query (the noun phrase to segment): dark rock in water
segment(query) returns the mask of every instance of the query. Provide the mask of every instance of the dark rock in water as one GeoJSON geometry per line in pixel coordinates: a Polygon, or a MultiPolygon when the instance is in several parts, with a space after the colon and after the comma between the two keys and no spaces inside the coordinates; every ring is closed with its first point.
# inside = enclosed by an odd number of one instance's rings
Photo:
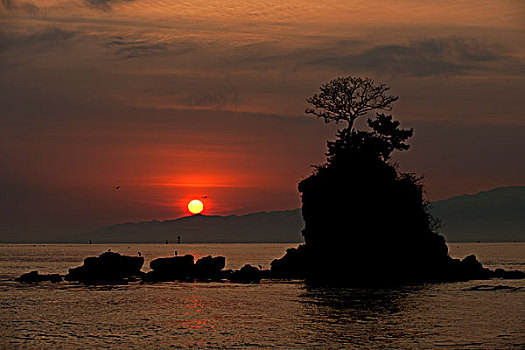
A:
{"type": "Polygon", "coordinates": [[[389,88],[382,84],[377,84],[368,78],[350,77],[341,77],[321,86],[320,93],[306,99],[310,105],[305,112],[321,118],[326,122],[347,122],[346,126],[337,131],[335,140],[327,142],[328,149],[326,162],[316,167],[311,175],[299,182],[298,189],[301,194],[305,245],[298,248],[288,250],[285,256],[272,262],[271,271],[276,277],[297,278],[305,277],[310,281],[317,283],[355,285],[377,285],[477,279],[485,279],[497,276],[520,277],[515,273],[493,272],[483,267],[474,256],[467,257],[461,261],[450,258],[444,238],[438,234],[438,221],[430,215],[424,195],[423,179],[414,174],[401,172],[392,159],[393,152],[409,150],[410,146],[407,142],[414,130],[400,128],[400,123],[391,116],[376,112],[390,109],[398,97],[388,94],[389,88]],[[355,121],[368,113],[369,119],[358,127],[355,121]]]}
{"type": "Polygon", "coordinates": [[[58,274],[39,274],[38,271],[32,271],[28,273],[26,273],[15,279],[15,281],[27,283],[32,283],[36,282],[49,281],[55,283],[63,281],[63,277],[58,274]]]}
{"type": "Polygon", "coordinates": [[[233,271],[229,277],[229,281],[236,283],[259,283],[261,279],[261,271],[256,267],[249,265],[244,265],[241,269],[237,271],[233,271]]]}
{"type": "MultiPolygon", "coordinates": [[[[288,268],[293,270],[306,269],[309,279],[324,283],[365,284],[391,284],[438,279],[439,271],[445,268],[448,252],[444,238],[431,230],[431,216],[425,211],[422,188],[415,178],[407,174],[398,174],[395,168],[381,159],[346,150],[349,154],[335,154],[333,163],[319,169],[315,174],[299,183],[303,204],[302,210],[305,223],[304,235],[306,244],[305,254],[297,254],[298,261],[289,254],[290,260],[287,265],[296,265],[288,268]]],[[[276,262],[271,266],[278,268],[280,264],[276,262]]]]}
{"type": "Polygon", "coordinates": [[[46,276],[45,274],[45,281],[49,281],[55,283],[61,282],[63,281],[63,277],[61,275],[57,274],[49,274],[46,276]]]}
{"type": "Polygon", "coordinates": [[[219,274],[219,279],[224,280],[230,280],[232,275],[234,272],[233,270],[229,269],[227,270],[221,270],[219,274]]]}
{"type": "Polygon", "coordinates": [[[164,258],[158,258],[150,262],[150,269],[161,272],[167,271],[185,274],[187,273],[190,274],[193,272],[194,262],[194,257],[190,255],[181,256],[164,258]]]}
{"type": "Polygon", "coordinates": [[[353,272],[351,281],[346,278],[344,266],[334,264],[325,270],[325,279],[321,279],[322,271],[319,266],[327,266],[317,258],[313,256],[306,245],[301,245],[297,248],[288,249],[285,256],[272,262],[269,278],[305,278],[313,282],[328,283],[334,285],[381,285],[397,283],[432,282],[480,280],[486,280],[491,278],[514,279],[525,279],[525,273],[520,271],[507,271],[500,268],[493,271],[483,266],[474,255],[467,256],[462,260],[452,258],[447,255],[436,261],[432,264],[424,263],[418,266],[417,262],[406,259],[398,258],[398,262],[393,262],[394,268],[385,265],[382,271],[374,270],[373,280],[370,274],[370,270],[366,268],[353,272]],[[405,263],[405,269],[396,270],[405,263]],[[393,274],[395,278],[389,278],[388,274],[393,274]],[[339,274],[340,278],[334,278],[339,274]]]}
{"type": "Polygon", "coordinates": [[[445,239],[437,233],[437,222],[427,211],[422,180],[413,174],[400,172],[395,164],[389,161],[391,151],[408,149],[408,145],[403,143],[411,134],[411,130],[399,129],[399,123],[380,113],[375,119],[369,119],[368,124],[371,130],[343,129],[338,131],[336,140],[328,142],[327,163],[317,167],[312,174],[297,185],[302,195],[302,214],[306,225],[302,232],[306,243],[295,249],[289,249],[285,256],[272,262],[271,271],[276,278],[304,278],[315,283],[343,285],[384,285],[444,281],[457,281],[477,279],[486,279],[497,276],[508,278],[523,278],[517,273],[492,272],[481,265],[474,255],[460,261],[449,256],[445,239]]]}
{"type": "Polygon", "coordinates": [[[298,246],[298,248],[290,248],[286,250],[286,255],[280,259],[276,259],[272,261],[271,266],[271,277],[288,278],[303,278],[307,277],[309,269],[308,266],[309,262],[306,245],[303,244],[298,246]]]}
{"type": "MultiPolygon", "coordinates": [[[[260,271],[261,279],[272,279],[277,278],[276,274],[271,271],[272,270],[266,269],[261,269],[260,271]]],[[[281,276],[278,278],[287,278],[282,276],[281,276]]]]}
{"type": "Polygon", "coordinates": [[[142,275],[142,281],[147,282],[175,281],[177,280],[192,281],[196,278],[200,280],[216,281],[227,278],[231,275],[231,270],[225,271],[221,270],[225,267],[225,258],[220,256],[216,257],[208,256],[201,258],[194,263],[194,257],[191,255],[184,255],[186,256],[163,258],[159,258],[154,260],[150,263],[151,271],[142,275]]]}
{"type": "Polygon", "coordinates": [[[218,257],[206,256],[196,261],[194,268],[195,277],[199,279],[220,279],[220,272],[225,266],[225,261],[226,263],[225,257],[219,256],[218,257]]]}
{"type": "Polygon", "coordinates": [[[84,260],[84,265],[76,268],[69,269],[69,274],[65,276],[67,281],[79,281],[88,284],[123,284],[127,283],[127,278],[140,275],[140,270],[145,262],[143,257],[124,256],[113,252],[106,252],[97,257],[89,257],[84,260]]]}
{"type": "Polygon", "coordinates": [[[524,279],[525,277],[525,273],[517,270],[509,271],[504,270],[504,269],[499,268],[492,272],[492,277],[506,279],[524,279]]]}
{"type": "Polygon", "coordinates": [[[474,255],[470,255],[461,260],[460,268],[461,268],[462,279],[475,280],[482,280],[491,278],[491,271],[488,269],[483,267],[481,263],[477,259],[474,255]]]}
{"type": "Polygon", "coordinates": [[[194,257],[191,255],[184,255],[186,256],[162,258],[158,258],[150,262],[150,267],[153,271],[149,272],[142,277],[143,281],[152,282],[166,281],[185,280],[193,279],[194,271],[194,257]]]}

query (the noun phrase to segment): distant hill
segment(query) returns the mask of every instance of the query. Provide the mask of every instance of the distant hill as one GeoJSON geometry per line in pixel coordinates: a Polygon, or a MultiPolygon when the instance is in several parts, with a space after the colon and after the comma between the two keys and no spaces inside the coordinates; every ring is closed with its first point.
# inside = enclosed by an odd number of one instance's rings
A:
{"type": "Polygon", "coordinates": [[[177,241],[177,237],[181,235],[181,242],[186,243],[215,242],[247,242],[251,243],[264,242],[302,242],[301,230],[303,229],[303,222],[300,209],[283,211],[261,212],[244,215],[217,216],[199,215],[188,216],[173,220],[159,221],[155,220],[145,222],[120,224],[100,229],[96,231],[78,236],[75,240],[99,242],[163,242],[167,240],[172,243],[177,241]]]}
{"type": "MultiPolygon", "coordinates": [[[[180,234],[183,243],[199,242],[303,242],[301,231],[304,225],[300,209],[283,211],[263,212],[242,215],[216,216],[194,215],[173,220],[118,224],[77,236],[74,241],[115,242],[175,242],[180,234]]],[[[441,233],[450,241],[525,241],[525,186],[515,186],[498,188],[472,195],[463,195],[431,203],[430,207],[431,213],[442,221],[441,233]]]]}
{"type": "Polygon", "coordinates": [[[513,186],[511,187],[501,187],[471,195],[465,195],[457,196],[444,200],[434,202],[430,204],[431,213],[442,221],[441,231],[448,241],[481,241],[485,242],[496,241],[525,241],[525,186],[513,186]]]}

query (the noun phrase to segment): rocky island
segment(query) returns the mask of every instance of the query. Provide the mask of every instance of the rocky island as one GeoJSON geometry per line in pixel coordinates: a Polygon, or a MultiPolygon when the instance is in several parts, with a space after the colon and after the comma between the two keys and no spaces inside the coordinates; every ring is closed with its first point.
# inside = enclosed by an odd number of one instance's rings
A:
{"type": "Polygon", "coordinates": [[[314,282],[350,285],[376,285],[441,281],[454,281],[493,278],[524,278],[525,274],[518,271],[491,270],[484,268],[473,254],[461,260],[450,258],[444,237],[438,233],[439,221],[432,217],[427,209],[422,178],[412,173],[401,172],[391,158],[393,151],[405,151],[409,149],[407,141],[413,134],[413,129],[400,129],[400,123],[391,116],[375,111],[390,110],[398,97],[389,94],[389,88],[368,78],[344,77],[334,80],[322,86],[320,92],[307,100],[311,106],[305,112],[322,118],[327,122],[346,123],[345,127],[338,130],[334,141],[329,141],[326,163],[316,167],[311,175],[300,182],[298,188],[302,195],[302,214],[306,225],[302,232],[306,243],[295,249],[289,249],[284,257],[271,263],[271,272],[277,276],[306,278],[314,282]],[[358,129],[354,126],[357,119],[371,112],[377,112],[375,116],[367,119],[366,128],[358,129]]]}

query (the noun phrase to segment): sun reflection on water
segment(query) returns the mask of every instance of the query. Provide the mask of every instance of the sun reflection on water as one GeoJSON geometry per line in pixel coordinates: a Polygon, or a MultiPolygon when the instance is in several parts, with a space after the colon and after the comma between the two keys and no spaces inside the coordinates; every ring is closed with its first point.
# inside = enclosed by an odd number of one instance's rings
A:
{"type": "Polygon", "coordinates": [[[206,303],[201,299],[194,297],[190,297],[185,299],[184,299],[182,303],[186,309],[185,314],[186,318],[182,322],[183,328],[206,328],[211,330],[215,330],[215,322],[208,318],[202,318],[206,313],[203,312],[206,303]],[[196,316],[202,316],[200,317],[194,317],[196,316]]]}

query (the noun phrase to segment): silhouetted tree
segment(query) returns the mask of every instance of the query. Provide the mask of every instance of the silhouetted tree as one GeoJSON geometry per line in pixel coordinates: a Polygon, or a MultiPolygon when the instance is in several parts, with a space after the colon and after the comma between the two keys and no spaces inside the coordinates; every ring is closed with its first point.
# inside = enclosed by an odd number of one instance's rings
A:
{"type": "Polygon", "coordinates": [[[348,160],[349,153],[355,154],[360,153],[369,157],[378,158],[385,162],[389,160],[393,151],[397,150],[402,151],[411,148],[406,142],[413,134],[413,129],[403,129],[399,128],[400,122],[392,120],[392,116],[378,113],[374,119],[369,118],[367,122],[371,131],[343,129],[336,132],[336,141],[328,141],[328,145],[327,162],[325,166],[333,163],[338,159],[342,159],[348,160]]]}
{"type": "Polygon", "coordinates": [[[324,119],[326,123],[334,121],[337,123],[344,121],[348,122],[347,129],[352,130],[354,122],[357,118],[371,111],[378,110],[385,110],[390,111],[392,103],[397,101],[398,97],[387,93],[391,89],[383,84],[377,84],[372,79],[347,76],[338,78],[324,84],[320,88],[321,92],[307,99],[307,100],[313,107],[306,108],[305,113],[314,115],[324,119]]]}
{"type": "Polygon", "coordinates": [[[400,129],[400,123],[391,116],[379,113],[367,120],[367,128],[361,130],[354,128],[354,121],[359,117],[376,110],[390,110],[398,97],[387,93],[391,88],[367,78],[342,77],[321,86],[321,92],[306,100],[316,108],[307,109],[305,113],[324,118],[325,122],[348,122],[347,126],[337,131],[335,140],[328,142],[327,162],[315,168],[313,174],[300,182],[298,187],[302,195],[302,210],[305,226],[303,233],[306,244],[301,250],[290,251],[282,261],[274,264],[276,269],[284,273],[302,273],[318,279],[351,278],[363,281],[370,279],[397,280],[413,278],[437,261],[447,258],[448,251],[443,238],[433,231],[432,220],[426,209],[421,178],[413,174],[400,172],[389,162],[392,152],[408,150],[407,140],[413,135],[413,129],[400,129]],[[420,262],[416,265],[411,265],[414,258],[420,262]]]}

